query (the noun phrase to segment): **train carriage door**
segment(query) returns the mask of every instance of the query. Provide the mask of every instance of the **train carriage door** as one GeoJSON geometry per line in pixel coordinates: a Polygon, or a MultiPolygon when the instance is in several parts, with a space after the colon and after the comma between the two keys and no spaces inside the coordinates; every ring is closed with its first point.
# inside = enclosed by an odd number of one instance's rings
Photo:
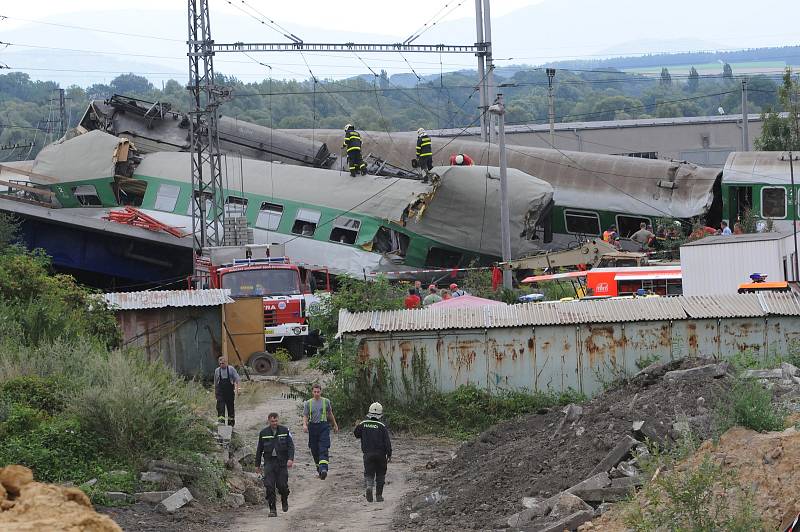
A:
{"type": "Polygon", "coordinates": [[[729,221],[731,225],[736,222],[741,222],[744,216],[744,211],[753,209],[753,191],[751,186],[733,186],[728,189],[729,197],[728,195],[729,208],[728,212],[730,217],[729,221]]]}

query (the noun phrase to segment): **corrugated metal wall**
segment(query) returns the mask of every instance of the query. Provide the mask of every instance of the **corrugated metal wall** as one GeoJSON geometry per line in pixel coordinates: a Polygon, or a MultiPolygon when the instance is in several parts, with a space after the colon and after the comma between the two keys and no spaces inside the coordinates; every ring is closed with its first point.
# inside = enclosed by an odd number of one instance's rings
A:
{"type": "Polygon", "coordinates": [[[127,346],[141,348],[149,360],[162,360],[180,374],[189,377],[210,378],[217,365],[217,358],[221,352],[221,326],[222,306],[201,307],[169,307],[157,309],[148,309],[117,311],[117,318],[123,333],[123,341],[127,346]]]}
{"type": "Polygon", "coordinates": [[[782,244],[780,240],[755,241],[719,244],[684,246],[680,247],[680,260],[682,272],[683,296],[725,294],[736,294],[740,284],[749,282],[749,275],[756,272],[767,274],[770,281],[784,281],[782,244]]]}
{"type": "Polygon", "coordinates": [[[366,331],[346,335],[359,340],[361,356],[384,359],[390,369],[395,396],[401,397],[405,394],[403,382],[411,379],[412,361],[415,355],[427,362],[431,377],[440,391],[451,391],[466,383],[491,390],[522,389],[533,391],[563,391],[571,388],[590,395],[602,389],[602,384],[621,372],[632,374],[638,371],[637,360],[655,358],[666,361],[687,356],[728,357],[745,350],[751,350],[761,357],[786,353],[791,342],[800,342],[800,316],[767,316],[748,318],[692,319],[668,321],[626,322],[595,324],[546,325],[526,327],[429,331],[377,332],[366,331]]]}

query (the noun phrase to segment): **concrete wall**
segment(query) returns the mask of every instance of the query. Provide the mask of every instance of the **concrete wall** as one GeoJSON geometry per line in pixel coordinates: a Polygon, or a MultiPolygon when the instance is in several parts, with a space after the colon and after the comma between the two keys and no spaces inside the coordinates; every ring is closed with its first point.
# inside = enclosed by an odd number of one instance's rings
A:
{"type": "Polygon", "coordinates": [[[752,350],[762,357],[785,353],[792,342],[800,342],[800,317],[771,316],[767,319],[762,318],[659,321],[504,328],[407,332],[393,334],[381,333],[361,333],[348,336],[359,340],[360,356],[384,360],[390,370],[394,395],[401,398],[407,395],[407,384],[413,386],[413,363],[418,360],[427,364],[431,377],[439,391],[451,391],[464,384],[470,384],[493,391],[512,389],[535,391],[563,391],[571,388],[590,395],[602,389],[602,382],[612,380],[620,371],[630,375],[638,371],[637,360],[652,358],[667,361],[688,356],[729,357],[744,350],[752,350]]]}
{"type": "Polygon", "coordinates": [[[217,365],[217,358],[221,353],[221,305],[207,307],[171,307],[160,309],[149,309],[117,311],[117,319],[123,332],[123,341],[126,346],[140,348],[145,354],[148,360],[161,360],[180,374],[192,378],[211,378],[217,365]]]}
{"type": "MultiPolygon", "coordinates": [[[[607,154],[625,154],[639,152],[657,152],[659,158],[683,160],[710,167],[723,167],[729,152],[742,150],[741,118],[722,122],[659,124],[652,125],[642,124],[646,120],[635,121],[619,127],[557,129],[555,133],[555,145],[558,149],[607,154]]],[[[511,132],[507,132],[508,143],[541,148],[551,148],[548,130],[538,125],[527,131],[518,126],[511,132]]],[[[761,133],[761,120],[751,118],[748,125],[751,150],[754,141],[761,133]]]]}

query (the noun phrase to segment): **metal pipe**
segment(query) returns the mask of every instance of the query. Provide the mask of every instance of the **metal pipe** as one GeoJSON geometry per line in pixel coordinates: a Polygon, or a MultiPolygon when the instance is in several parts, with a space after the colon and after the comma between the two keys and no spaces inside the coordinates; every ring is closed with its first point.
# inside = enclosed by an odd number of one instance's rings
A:
{"type": "MultiPolygon", "coordinates": [[[[486,67],[486,75],[484,79],[486,87],[486,103],[496,101],[496,87],[494,83],[494,77],[493,73],[494,69],[493,61],[492,57],[491,30],[490,0],[483,0],[484,34],[484,38],[486,46],[486,53],[485,57],[486,67]]],[[[492,121],[490,116],[488,123],[488,128],[491,132],[492,121]]],[[[489,139],[492,137],[490,132],[487,137],[489,139]]]]}
{"type": "Polygon", "coordinates": [[[748,117],[747,86],[747,80],[742,78],[742,92],[741,90],[742,98],[742,151],[749,151],[748,117]]]}
{"type": "Polygon", "coordinates": [[[793,167],[793,154],[790,149],[789,154],[790,175],[792,206],[793,213],[792,214],[793,231],[794,249],[795,251],[793,269],[794,267],[794,281],[797,282],[800,269],[798,269],[798,254],[797,231],[797,192],[795,186],[793,167]]]}
{"type": "MultiPolygon", "coordinates": [[[[490,112],[497,115],[499,128],[498,135],[499,152],[501,203],[500,207],[501,219],[501,232],[502,254],[503,262],[507,262],[511,260],[511,247],[509,217],[507,174],[507,157],[505,145],[504,116],[505,112],[502,94],[498,94],[496,103],[490,108],[490,112]]],[[[509,268],[503,267],[503,286],[508,289],[512,289],[512,273],[509,268]]]]}

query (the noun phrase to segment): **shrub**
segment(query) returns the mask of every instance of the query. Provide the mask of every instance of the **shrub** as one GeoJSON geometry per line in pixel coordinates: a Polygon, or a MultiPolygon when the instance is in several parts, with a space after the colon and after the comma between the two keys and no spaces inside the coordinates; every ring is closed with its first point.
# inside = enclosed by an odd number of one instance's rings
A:
{"type": "Polygon", "coordinates": [[[210,450],[211,440],[207,424],[193,409],[191,394],[184,393],[187,385],[175,377],[169,369],[160,364],[148,363],[137,359],[135,355],[115,352],[109,355],[105,376],[106,381],[89,387],[82,392],[76,402],[74,410],[83,425],[106,445],[122,456],[127,456],[135,464],[172,450],[203,451],[210,450]]]}
{"type": "Polygon", "coordinates": [[[783,430],[786,413],[782,407],[773,404],[771,390],[766,389],[761,383],[755,380],[736,379],[724,401],[720,401],[715,408],[715,422],[720,435],[733,426],[739,425],[759,432],[783,430]]]}
{"type": "Polygon", "coordinates": [[[33,375],[13,378],[3,383],[0,387],[0,398],[12,404],[22,405],[51,414],[64,410],[66,403],[66,386],[62,379],[55,377],[42,377],[33,375]]]}

